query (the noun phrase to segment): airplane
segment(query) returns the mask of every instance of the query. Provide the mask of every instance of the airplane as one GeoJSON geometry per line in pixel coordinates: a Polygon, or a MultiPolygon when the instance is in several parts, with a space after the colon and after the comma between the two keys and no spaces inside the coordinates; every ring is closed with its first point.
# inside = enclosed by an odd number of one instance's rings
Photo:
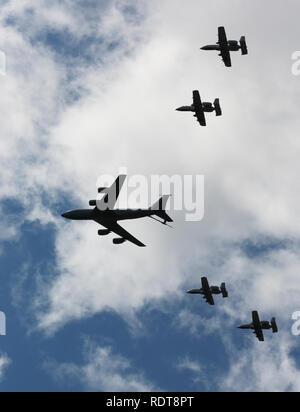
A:
{"type": "Polygon", "coordinates": [[[62,217],[72,220],[90,220],[98,223],[105,228],[98,231],[98,236],[105,236],[110,234],[112,232],[120,237],[113,239],[113,244],[118,245],[122,244],[127,241],[128,241],[140,247],[145,247],[145,245],[129,233],[117,223],[118,221],[136,219],[148,217],[169,227],[168,223],[173,221],[168,215],[165,210],[170,195],[165,195],[149,209],[139,209],[135,210],[131,209],[123,210],[114,209],[122,188],[127,177],[126,175],[120,175],[110,188],[99,188],[98,193],[106,195],[98,200],[90,200],[89,205],[95,209],[91,209],[73,210],[62,214],[62,217]],[[158,217],[159,219],[155,218],[154,216],[158,217]]]}
{"type": "Polygon", "coordinates": [[[222,111],[220,105],[220,101],[219,99],[215,99],[214,104],[206,102],[202,103],[199,91],[195,90],[194,92],[193,90],[193,102],[191,106],[183,106],[176,109],[177,111],[186,112],[193,112],[195,113],[194,117],[196,117],[201,126],[206,126],[206,122],[205,113],[208,112],[210,113],[214,111],[216,112],[216,116],[220,116],[222,115],[222,111]]]}
{"type": "Polygon", "coordinates": [[[206,299],[206,302],[213,306],[215,305],[214,298],[213,300],[213,295],[218,295],[222,294],[224,298],[228,298],[228,292],[226,288],[226,284],[222,283],[220,288],[216,286],[214,286],[210,287],[208,281],[207,277],[202,277],[201,282],[202,280],[202,288],[200,289],[193,289],[189,291],[186,292],[189,294],[200,294],[204,295],[202,299],[206,299]]]}
{"type": "Polygon", "coordinates": [[[231,57],[230,52],[238,51],[241,50],[242,55],[248,55],[248,50],[245,36],[241,36],[240,42],[231,40],[228,42],[226,32],[224,27],[218,27],[218,35],[219,41],[214,45],[210,45],[202,47],[202,50],[213,50],[220,51],[219,57],[220,55],[224,62],[226,67],[232,67],[231,57]]]}
{"type": "Polygon", "coordinates": [[[247,329],[254,330],[253,334],[254,333],[260,342],[264,342],[264,337],[263,330],[268,330],[272,329],[273,333],[278,333],[278,328],[276,323],[276,319],[274,318],[271,319],[271,322],[265,321],[260,321],[259,315],[257,311],[253,311],[255,312],[252,312],[252,323],[247,325],[243,325],[238,327],[240,329],[247,329]]]}

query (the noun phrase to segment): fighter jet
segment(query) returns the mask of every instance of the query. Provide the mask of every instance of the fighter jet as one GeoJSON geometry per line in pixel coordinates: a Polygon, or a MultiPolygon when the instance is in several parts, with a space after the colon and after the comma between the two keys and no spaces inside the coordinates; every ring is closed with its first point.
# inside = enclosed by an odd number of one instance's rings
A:
{"type": "Polygon", "coordinates": [[[272,329],[273,333],[278,333],[278,328],[276,323],[276,319],[274,318],[271,319],[271,322],[265,321],[260,321],[259,315],[257,311],[253,311],[255,312],[252,312],[252,317],[253,321],[251,324],[239,326],[238,328],[241,329],[247,329],[254,330],[253,334],[255,334],[259,341],[263,342],[264,341],[264,337],[263,330],[268,330],[272,329]]]}
{"type": "Polygon", "coordinates": [[[199,294],[204,295],[203,297],[206,301],[208,303],[212,306],[216,305],[215,304],[213,297],[213,295],[218,295],[222,294],[224,298],[228,298],[228,291],[227,291],[225,283],[222,283],[220,289],[218,286],[214,286],[210,287],[208,281],[207,277],[202,277],[201,282],[202,280],[202,288],[200,289],[194,289],[187,292],[189,294],[199,294]]]}
{"type": "Polygon", "coordinates": [[[210,113],[215,111],[216,112],[216,116],[220,116],[222,115],[222,111],[220,105],[220,101],[219,99],[215,99],[214,104],[206,102],[202,103],[199,91],[194,91],[193,94],[193,102],[191,106],[182,106],[175,110],[185,112],[191,112],[195,113],[194,117],[196,117],[201,126],[206,126],[206,123],[205,112],[209,112],[210,113]]]}
{"type": "Polygon", "coordinates": [[[92,200],[88,203],[94,209],[89,209],[75,210],[64,213],[62,217],[72,220],[90,220],[96,222],[105,228],[98,231],[98,236],[105,236],[110,234],[111,232],[116,234],[120,237],[112,239],[115,245],[123,244],[126,240],[140,247],[145,247],[145,245],[129,233],[118,224],[118,221],[136,219],[148,217],[161,223],[168,226],[167,222],[174,222],[165,211],[166,205],[170,196],[168,195],[163,196],[161,199],[148,209],[141,209],[135,210],[131,209],[123,210],[114,209],[116,203],[119,197],[120,192],[127,176],[121,174],[110,188],[99,188],[98,192],[104,195],[100,200],[92,200]]]}
{"type": "Polygon", "coordinates": [[[241,50],[242,55],[248,55],[248,50],[245,36],[241,36],[240,42],[231,40],[229,42],[227,39],[226,32],[224,27],[218,27],[218,33],[219,41],[214,45],[209,45],[202,48],[202,50],[213,50],[220,51],[219,57],[220,55],[224,62],[226,67],[232,67],[230,52],[238,51],[241,50]]]}

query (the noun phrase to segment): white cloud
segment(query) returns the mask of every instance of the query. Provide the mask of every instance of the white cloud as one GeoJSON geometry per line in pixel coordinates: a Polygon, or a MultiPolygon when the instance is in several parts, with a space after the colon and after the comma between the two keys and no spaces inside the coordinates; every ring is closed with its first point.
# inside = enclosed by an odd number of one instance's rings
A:
{"type": "Polygon", "coordinates": [[[219,387],[221,391],[240,392],[299,392],[300,388],[300,371],[291,354],[292,350],[298,346],[296,341],[292,341],[290,335],[283,333],[274,339],[270,339],[263,344],[254,341],[251,345],[242,351],[235,347],[228,354],[231,358],[231,364],[229,372],[219,382],[219,387]]]}
{"type": "MultiPolygon", "coordinates": [[[[201,336],[215,333],[221,330],[222,327],[220,319],[217,315],[213,317],[208,319],[203,317],[198,313],[194,313],[187,309],[183,309],[178,313],[174,322],[174,327],[177,327],[181,329],[185,329],[189,331],[189,333],[198,338],[201,336]]],[[[203,303],[199,299],[199,311],[200,313],[200,305],[203,303]]]]}
{"type": "Polygon", "coordinates": [[[4,380],[6,371],[9,366],[10,366],[12,362],[11,360],[7,355],[2,353],[1,355],[0,353],[0,382],[4,380]]]}
{"type": "MultiPolygon", "coordinates": [[[[172,263],[173,255],[172,251],[166,251],[164,257],[166,261],[159,259],[161,243],[156,244],[153,238],[153,246],[141,253],[139,249],[126,244],[124,248],[117,249],[118,259],[109,258],[114,251],[114,245],[107,239],[95,242],[91,240],[97,235],[94,225],[85,224],[81,226],[65,224],[63,230],[59,231],[59,237],[57,241],[58,265],[61,271],[61,277],[52,281],[51,288],[46,290],[50,309],[46,306],[46,312],[40,313],[40,326],[49,332],[71,319],[80,319],[87,316],[91,316],[96,312],[108,310],[113,310],[126,317],[143,306],[148,301],[153,303],[159,299],[164,298],[166,291],[177,294],[176,289],[177,284],[180,280],[180,274],[176,265],[172,263]],[[90,256],[88,264],[83,260],[83,256],[90,253],[92,248],[94,252],[90,256]],[[72,244],[72,254],[68,256],[68,251],[72,244]],[[154,253],[158,258],[151,260],[154,253]],[[145,261],[152,262],[145,265],[145,261]]],[[[160,233],[166,240],[171,237],[171,233],[164,232],[160,233]]],[[[159,226],[155,236],[159,236],[159,226]]],[[[138,225],[136,225],[133,230],[138,230],[138,225]]],[[[47,279],[47,272],[42,275],[47,279]]],[[[151,221],[147,227],[151,228],[151,221]]],[[[42,295],[42,302],[46,297],[42,295]]]]}
{"type": "Polygon", "coordinates": [[[73,364],[59,364],[51,362],[47,362],[45,366],[52,374],[54,378],[62,380],[71,379],[82,384],[85,390],[95,392],[101,391],[106,392],[149,392],[158,390],[155,386],[145,379],[143,375],[134,369],[129,361],[122,356],[113,353],[111,347],[99,347],[89,343],[86,345],[85,352],[86,363],[80,366],[73,364]]]}
{"type": "Polygon", "coordinates": [[[202,368],[199,362],[191,360],[191,359],[187,357],[178,361],[177,365],[175,366],[180,370],[187,370],[196,373],[200,373],[202,370],[202,368]]]}
{"type": "Polygon", "coordinates": [[[182,371],[189,371],[194,386],[199,388],[199,384],[204,384],[207,390],[227,392],[299,392],[300,378],[300,371],[292,352],[297,349],[298,345],[297,338],[293,338],[286,332],[271,337],[267,331],[265,334],[266,339],[264,343],[257,342],[249,333],[248,344],[242,349],[236,345],[225,330],[223,336],[224,345],[229,363],[229,369],[225,372],[220,370],[212,376],[208,371],[207,365],[202,366],[199,362],[188,357],[188,356],[178,361],[177,368],[182,371]]]}
{"type": "Polygon", "coordinates": [[[28,219],[56,223],[56,258],[58,277],[45,272],[47,280],[37,302],[39,327],[52,332],[71,320],[83,318],[105,310],[113,310],[125,317],[150,304],[158,306],[163,299],[176,299],[187,282],[199,282],[201,273],[221,282],[227,281],[231,298],[224,308],[230,327],[257,307],[267,316],[280,315],[284,322],[297,307],[300,290],[297,280],[298,267],[299,197],[298,191],[299,153],[298,79],[291,75],[290,52],[297,49],[299,5],[293,1],[269,6],[255,0],[248,4],[232,0],[230,9],[236,13],[228,13],[228,4],[218,0],[212,4],[191,0],[188,8],[180,0],[156,1],[146,8],[145,2],[139,3],[138,10],[144,17],[140,25],[126,18],[119,2],[112,2],[100,21],[92,25],[86,15],[68,2],[55,2],[48,12],[44,1],[10,1],[3,12],[4,17],[17,17],[19,30],[1,25],[0,30],[8,56],[8,76],[0,78],[3,98],[0,108],[4,118],[1,127],[4,138],[0,141],[1,179],[0,199],[13,196],[21,199],[28,213],[33,204],[41,205],[42,213],[35,207],[28,219]],[[67,193],[83,207],[95,195],[95,182],[100,174],[116,174],[120,166],[128,166],[130,174],[204,174],[206,178],[206,218],[200,224],[184,224],[177,215],[176,231],[170,233],[150,222],[131,222],[125,226],[149,246],[142,251],[129,245],[119,248],[112,247],[109,239],[97,239],[95,224],[65,224],[48,210],[40,196],[46,192],[52,203],[67,193]],[[103,48],[95,48],[95,55],[106,50],[103,64],[80,65],[71,84],[66,81],[71,71],[49,49],[28,40],[44,27],[67,28],[76,41],[86,34],[107,39],[103,48]],[[250,54],[246,57],[235,55],[233,70],[226,70],[216,55],[199,51],[199,47],[214,40],[219,23],[227,25],[233,38],[247,33],[250,54]],[[201,129],[188,114],[176,113],[175,108],[190,101],[194,88],[199,88],[205,100],[220,97],[224,113],[222,118],[208,117],[208,129],[201,129]],[[262,236],[291,240],[286,250],[269,252],[259,259],[249,259],[238,247],[245,239],[260,240],[262,236]],[[27,30],[24,10],[30,6],[38,15],[27,30]],[[77,91],[84,89],[78,101],[68,105],[69,85],[77,91]],[[107,47],[112,41],[119,44],[114,53],[107,55],[107,47]],[[277,27],[285,27],[283,36],[277,27]]]}

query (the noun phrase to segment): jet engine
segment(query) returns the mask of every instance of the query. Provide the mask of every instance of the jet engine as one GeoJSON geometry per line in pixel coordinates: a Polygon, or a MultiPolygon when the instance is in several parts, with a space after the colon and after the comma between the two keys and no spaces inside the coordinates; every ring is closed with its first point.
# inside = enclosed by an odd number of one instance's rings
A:
{"type": "Polygon", "coordinates": [[[116,238],[114,239],[113,240],[113,244],[118,245],[125,243],[126,240],[122,238],[116,238]]]}
{"type": "Polygon", "coordinates": [[[230,40],[229,42],[228,40],[228,44],[229,46],[231,51],[239,51],[240,49],[239,42],[234,40],[230,40]]]}
{"type": "Polygon", "coordinates": [[[211,292],[214,294],[220,294],[220,290],[219,287],[215,286],[212,286],[211,288],[211,292]]]}
{"type": "Polygon", "coordinates": [[[99,236],[106,236],[110,234],[110,230],[106,229],[102,229],[104,230],[99,230],[98,233],[99,236]]]}
{"type": "Polygon", "coordinates": [[[267,321],[261,321],[261,325],[262,329],[268,330],[271,329],[270,323],[267,321]]]}
{"type": "Polygon", "coordinates": [[[212,103],[208,102],[203,102],[203,108],[208,109],[212,109],[213,111],[213,107],[212,103]]]}
{"type": "Polygon", "coordinates": [[[97,204],[96,205],[96,200],[92,200],[89,202],[89,206],[94,206],[94,208],[97,204]]]}

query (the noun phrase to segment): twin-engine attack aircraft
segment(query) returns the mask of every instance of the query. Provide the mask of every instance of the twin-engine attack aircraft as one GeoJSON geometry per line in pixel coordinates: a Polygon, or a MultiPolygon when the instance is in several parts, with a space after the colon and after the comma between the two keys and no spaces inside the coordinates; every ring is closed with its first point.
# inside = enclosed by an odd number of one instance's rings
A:
{"type": "Polygon", "coordinates": [[[183,106],[176,109],[177,111],[186,112],[191,112],[195,113],[194,117],[196,117],[201,126],[206,126],[206,121],[205,114],[206,112],[210,113],[215,111],[216,112],[216,116],[220,116],[222,115],[222,111],[220,105],[220,101],[219,99],[215,99],[214,104],[206,102],[202,103],[199,91],[193,91],[193,104],[190,106],[183,106]]]}
{"type": "Polygon", "coordinates": [[[96,222],[103,226],[105,229],[99,230],[97,235],[102,236],[109,235],[111,232],[117,234],[118,238],[113,239],[113,244],[123,244],[126,240],[140,247],[144,247],[146,246],[129,233],[118,224],[118,221],[125,220],[129,220],[149,217],[165,225],[169,222],[174,222],[165,211],[166,205],[170,196],[164,196],[149,209],[140,209],[136,210],[132,209],[122,210],[114,209],[116,203],[119,197],[120,192],[127,176],[121,174],[110,188],[99,188],[98,192],[105,195],[101,200],[91,200],[88,205],[96,207],[93,209],[89,209],[75,210],[64,213],[62,217],[73,220],[91,220],[96,222]],[[163,220],[156,219],[155,216],[163,220]]]}
{"type": "Polygon", "coordinates": [[[237,51],[241,50],[242,55],[248,55],[248,50],[245,36],[241,36],[240,42],[237,41],[227,40],[226,32],[224,27],[218,27],[218,34],[219,40],[216,45],[212,45],[204,46],[201,50],[213,50],[220,51],[220,55],[224,62],[226,67],[232,67],[230,52],[237,51]]]}
{"type": "Polygon", "coordinates": [[[252,312],[252,317],[253,321],[251,324],[239,326],[238,328],[241,329],[247,329],[254,330],[253,334],[255,334],[259,341],[263,342],[264,341],[264,337],[263,330],[268,330],[272,329],[273,333],[278,333],[278,329],[275,318],[272,318],[271,322],[265,321],[260,321],[259,315],[257,311],[253,311],[255,312],[252,312]]]}
{"type": "Polygon", "coordinates": [[[212,306],[216,305],[215,304],[213,297],[213,295],[218,295],[222,294],[224,298],[228,298],[228,291],[227,291],[225,283],[222,283],[220,289],[218,286],[214,286],[210,287],[208,281],[207,277],[202,277],[201,282],[202,280],[202,288],[200,289],[194,289],[187,292],[187,293],[192,294],[199,294],[204,295],[203,297],[206,301],[208,303],[212,306]]]}

